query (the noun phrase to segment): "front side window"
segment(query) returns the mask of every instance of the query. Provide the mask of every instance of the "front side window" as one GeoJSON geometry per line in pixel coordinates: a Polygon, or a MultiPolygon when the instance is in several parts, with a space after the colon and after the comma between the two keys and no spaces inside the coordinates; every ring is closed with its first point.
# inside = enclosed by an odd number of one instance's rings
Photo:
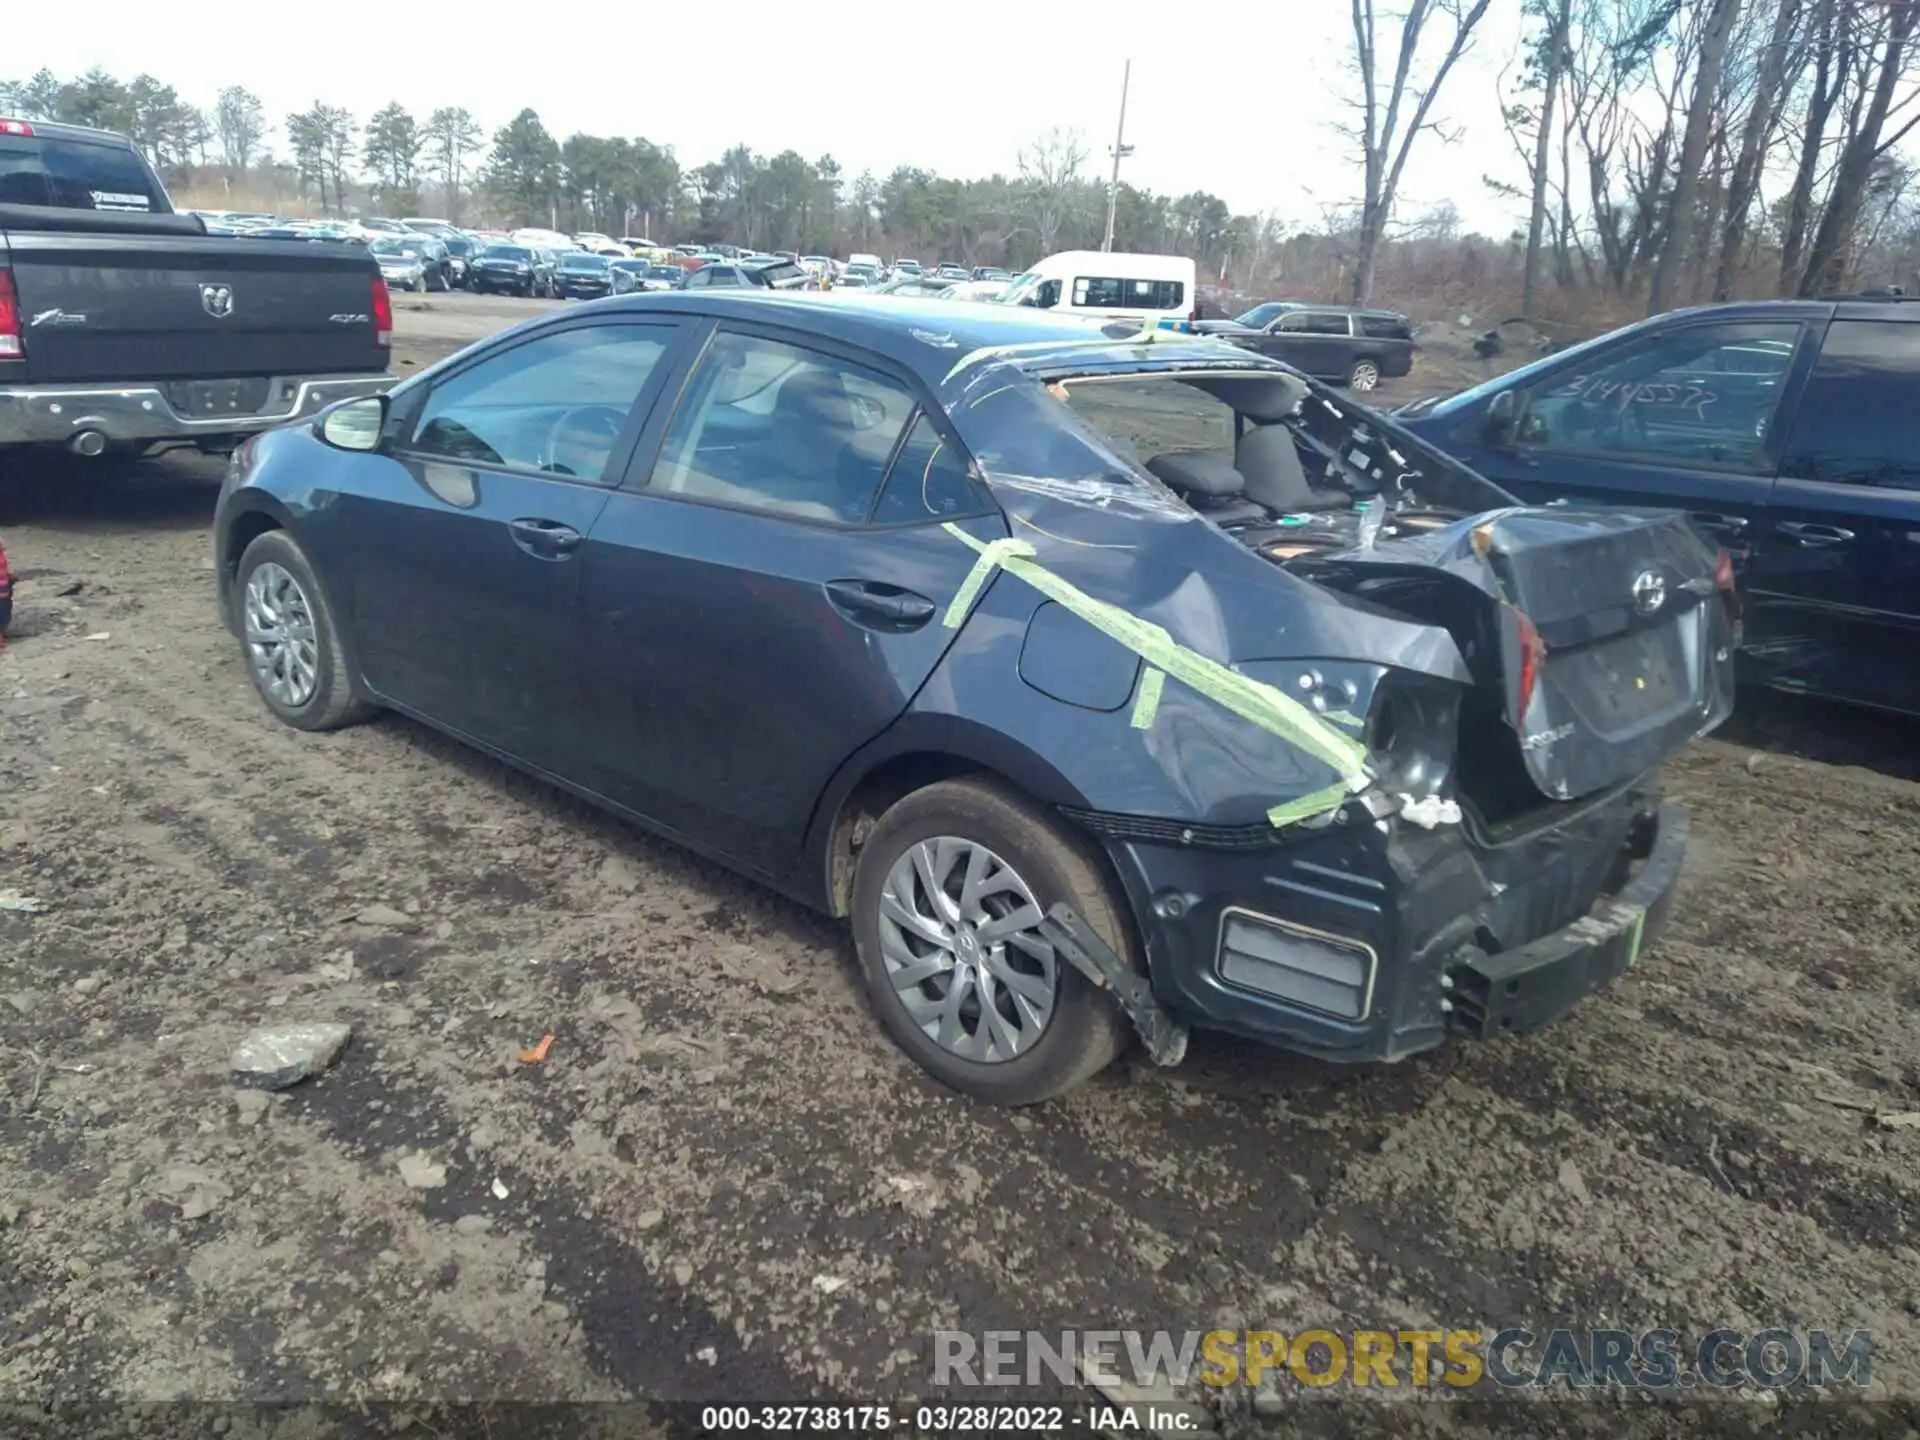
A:
{"type": "Polygon", "coordinates": [[[1896,321],[1845,321],[1833,322],[1799,404],[1782,472],[1792,477],[1830,483],[1920,490],[1920,446],[1909,407],[1920,379],[1920,325],[1896,321]]]}
{"type": "Polygon", "coordinates": [[[1798,323],[1782,321],[1687,325],[1637,338],[1588,356],[1578,366],[1544,378],[1523,392],[1514,442],[1525,449],[1596,453],[1740,469],[1757,463],[1800,332],[1798,323]]]}
{"type": "Polygon", "coordinates": [[[819,521],[852,524],[865,520],[900,435],[916,406],[912,395],[896,382],[852,362],[779,341],[724,331],[717,335],[701,360],[674,415],[650,483],[657,492],[819,521]]]}
{"type": "Polygon", "coordinates": [[[436,385],[422,408],[410,448],[414,453],[471,465],[500,466],[599,482],[629,413],[672,339],[671,326],[618,324],[583,327],[556,332],[500,352],[436,385]]]}

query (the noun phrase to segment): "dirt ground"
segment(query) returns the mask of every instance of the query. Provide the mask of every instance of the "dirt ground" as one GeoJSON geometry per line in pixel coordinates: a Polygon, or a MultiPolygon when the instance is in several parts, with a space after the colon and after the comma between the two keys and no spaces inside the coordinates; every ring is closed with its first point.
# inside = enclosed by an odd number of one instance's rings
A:
{"type": "MultiPolygon", "coordinates": [[[[396,717],[322,737],[280,727],[256,699],[213,609],[208,523],[219,466],[168,460],[111,480],[0,475],[0,534],[19,576],[15,631],[0,654],[0,891],[40,900],[41,914],[0,910],[0,1406],[119,1400],[871,1399],[926,1393],[934,1329],[1573,1325],[1869,1328],[1876,1396],[1920,1401],[1920,1129],[1887,1129],[1874,1114],[1920,1111],[1920,746],[1914,724],[1763,699],[1672,766],[1670,789],[1692,809],[1694,842],[1671,930],[1626,978],[1543,1035],[1441,1051],[1395,1067],[1338,1070],[1203,1034],[1178,1070],[1128,1062],[1062,1103],[1011,1115],[942,1092],[891,1047],[866,1009],[847,937],[834,925],[396,717]],[[227,1057],[249,1027],[292,1020],[349,1021],[354,1038],[330,1073],[260,1105],[232,1088],[227,1057]],[[543,1064],[518,1055],[552,1034],[543,1064]]],[[[537,305],[440,296],[401,314],[403,372],[537,305]]],[[[1716,1414],[1783,1417],[1770,1396],[1716,1414]]],[[[1622,1416],[1595,1405],[1593,1433],[1618,1433],[1622,1416]]]]}

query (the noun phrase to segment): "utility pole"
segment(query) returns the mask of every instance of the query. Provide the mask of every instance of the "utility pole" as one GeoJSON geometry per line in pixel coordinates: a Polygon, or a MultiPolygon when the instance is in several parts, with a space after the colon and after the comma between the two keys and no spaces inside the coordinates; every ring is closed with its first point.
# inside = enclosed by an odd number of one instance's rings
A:
{"type": "Polygon", "coordinates": [[[1121,161],[1133,152],[1133,147],[1124,143],[1124,131],[1127,95],[1130,82],[1130,59],[1127,59],[1123,73],[1123,85],[1115,143],[1112,148],[1113,166],[1102,251],[1109,252],[1113,249],[1121,161]]]}

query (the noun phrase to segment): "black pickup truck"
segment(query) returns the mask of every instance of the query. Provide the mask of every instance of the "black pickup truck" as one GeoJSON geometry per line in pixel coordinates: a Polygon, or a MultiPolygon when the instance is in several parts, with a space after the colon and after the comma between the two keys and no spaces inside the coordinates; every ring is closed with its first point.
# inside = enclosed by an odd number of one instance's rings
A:
{"type": "Polygon", "coordinates": [[[210,236],[198,216],[176,214],[158,177],[126,137],[92,129],[0,118],[0,456],[28,447],[63,449],[77,455],[135,454],[184,445],[222,452],[250,433],[313,413],[336,400],[385,390],[391,349],[392,307],[376,261],[362,246],[333,247],[210,236]]]}

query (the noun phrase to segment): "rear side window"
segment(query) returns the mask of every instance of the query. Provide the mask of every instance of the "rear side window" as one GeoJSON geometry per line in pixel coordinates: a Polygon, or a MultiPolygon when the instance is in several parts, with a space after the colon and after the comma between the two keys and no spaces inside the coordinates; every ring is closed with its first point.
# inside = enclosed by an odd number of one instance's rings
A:
{"type": "Polygon", "coordinates": [[[76,209],[165,214],[169,210],[142,162],[133,151],[113,146],[45,137],[0,136],[0,202],[76,209]]]}
{"type": "Polygon", "coordinates": [[[817,521],[854,525],[866,520],[898,439],[916,407],[908,390],[872,370],[824,353],[761,337],[722,332],[704,354],[674,415],[650,483],[653,491],[817,521]]]}
{"type": "Polygon", "coordinates": [[[1294,312],[1282,316],[1279,327],[1282,332],[1324,335],[1346,336],[1350,334],[1350,320],[1348,314],[1336,312],[1294,312]]]}
{"type": "Polygon", "coordinates": [[[909,432],[884,485],[872,517],[874,524],[897,524],[974,514],[981,506],[969,480],[964,458],[947,442],[927,416],[922,414],[909,432]]]}
{"type": "Polygon", "coordinates": [[[1129,279],[1117,277],[1079,277],[1074,280],[1072,305],[1085,308],[1143,309],[1167,310],[1179,308],[1184,303],[1185,287],[1181,281],[1129,279]]]}
{"type": "Polygon", "coordinates": [[[1403,317],[1385,316],[1361,316],[1360,321],[1362,334],[1369,338],[1404,340],[1411,339],[1411,330],[1408,322],[1403,317]]]}
{"type": "Polygon", "coordinates": [[[1920,436],[1913,424],[1914,397],[1920,384],[1920,325],[1886,321],[1838,321],[1833,323],[1798,407],[1783,469],[1791,477],[1831,483],[1920,490],[1920,436]]]}

